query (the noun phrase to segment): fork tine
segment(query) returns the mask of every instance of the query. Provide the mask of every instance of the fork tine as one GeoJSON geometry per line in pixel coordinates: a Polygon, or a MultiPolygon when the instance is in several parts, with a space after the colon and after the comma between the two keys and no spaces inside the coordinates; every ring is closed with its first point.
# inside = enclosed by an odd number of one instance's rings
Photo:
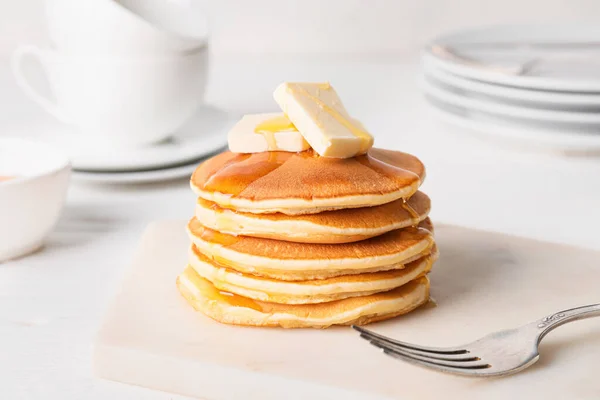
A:
{"type": "Polygon", "coordinates": [[[465,354],[469,351],[457,347],[453,348],[443,348],[429,347],[421,346],[399,341],[395,340],[379,334],[373,332],[364,328],[358,326],[352,325],[352,328],[361,333],[361,337],[362,337],[368,340],[377,339],[380,341],[404,348],[418,351],[431,353],[442,354],[465,354]]]}
{"type": "Polygon", "coordinates": [[[462,368],[451,366],[447,366],[440,364],[424,361],[405,355],[395,351],[384,349],[383,352],[387,355],[400,360],[422,367],[424,367],[442,372],[447,372],[459,375],[469,376],[482,375],[482,371],[489,367],[479,368],[462,368]]]}
{"type": "Polygon", "coordinates": [[[448,354],[428,352],[422,351],[400,346],[382,341],[376,338],[368,338],[362,335],[360,336],[365,339],[375,346],[381,348],[387,348],[411,355],[425,357],[428,359],[433,360],[451,361],[462,362],[477,361],[481,359],[473,355],[468,352],[467,353],[453,354],[448,354]]]}
{"type": "Polygon", "coordinates": [[[428,356],[419,355],[399,349],[391,348],[375,342],[369,342],[374,346],[382,349],[387,354],[396,354],[415,359],[421,361],[426,364],[433,364],[444,367],[453,367],[467,369],[483,369],[488,368],[491,366],[478,358],[474,360],[462,361],[445,360],[428,356]]]}

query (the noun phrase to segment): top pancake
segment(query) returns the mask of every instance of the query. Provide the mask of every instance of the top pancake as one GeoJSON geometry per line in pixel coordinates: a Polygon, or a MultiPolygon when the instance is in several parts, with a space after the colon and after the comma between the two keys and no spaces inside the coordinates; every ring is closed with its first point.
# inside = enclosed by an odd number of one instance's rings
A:
{"type": "Polygon", "coordinates": [[[311,150],[299,153],[279,152],[269,152],[246,154],[224,152],[202,163],[192,175],[191,184],[194,191],[202,198],[216,203],[223,208],[232,208],[239,211],[255,213],[270,213],[279,212],[290,215],[317,213],[328,210],[371,206],[383,204],[402,198],[408,198],[417,191],[425,176],[425,168],[417,158],[407,153],[373,148],[367,154],[347,159],[339,159],[320,157],[311,150]]]}

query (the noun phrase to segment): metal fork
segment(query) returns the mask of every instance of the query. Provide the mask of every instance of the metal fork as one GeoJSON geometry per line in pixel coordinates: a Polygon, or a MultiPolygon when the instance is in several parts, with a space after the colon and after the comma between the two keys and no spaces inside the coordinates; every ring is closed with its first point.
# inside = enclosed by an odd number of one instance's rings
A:
{"type": "Polygon", "coordinates": [[[536,362],[539,358],[538,345],[545,335],[557,327],[569,322],[591,317],[600,316],[600,303],[566,310],[555,313],[515,329],[499,331],[488,335],[474,342],[461,346],[445,348],[427,347],[403,342],[392,339],[355,325],[351,327],[360,332],[360,336],[379,348],[386,354],[416,365],[426,367],[443,372],[469,376],[497,376],[513,374],[522,370],[536,362]]]}

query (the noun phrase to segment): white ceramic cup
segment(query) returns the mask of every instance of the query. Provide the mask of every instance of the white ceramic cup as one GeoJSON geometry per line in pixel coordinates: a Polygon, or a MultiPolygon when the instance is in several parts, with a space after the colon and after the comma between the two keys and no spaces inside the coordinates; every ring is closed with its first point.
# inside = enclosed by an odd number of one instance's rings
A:
{"type": "Polygon", "coordinates": [[[75,54],[146,55],[156,55],[186,52],[205,46],[208,35],[208,24],[206,16],[195,0],[50,0],[46,0],[46,17],[51,40],[56,48],[62,52],[75,54]]]}
{"type": "Polygon", "coordinates": [[[183,55],[155,57],[123,57],[79,56],[60,53],[51,49],[41,49],[34,46],[22,46],[13,54],[12,66],[17,82],[29,97],[62,122],[77,126],[82,132],[100,141],[115,145],[137,145],[157,142],[170,136],[190,118],[202,102],[207,76],[208,51],[206,47],[183,55]],[[44,69],[55,100],[50,99],[34,88],[22,70],[24,60],[30,57],[36,59],[44,69]]]}
{"type": "Polygon", "coordinates": [[[41,143],[15,138],[0,138],[0,175],[12,179],[0,181],[0,262],[27,254],[41,247],[58,219],[66,197],[71,168],[68,158],[49,146],[41,143]]]}

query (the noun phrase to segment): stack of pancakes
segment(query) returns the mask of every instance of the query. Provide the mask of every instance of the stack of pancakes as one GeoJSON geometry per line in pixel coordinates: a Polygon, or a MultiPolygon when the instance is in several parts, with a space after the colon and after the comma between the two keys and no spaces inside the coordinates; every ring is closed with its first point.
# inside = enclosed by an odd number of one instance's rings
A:
{"type": "Polygon", "coordinates": [[[191,186],[199,197],[194,218],[188,223],[188,232],[192,242],[189,264],[177,280],[179,290],[193,307],[219,322],[242,325],[323,328],[336,324],[364,324],[404,314],[427,302],[429,298],[429,282],[427,275],[437,256],[429,214],[430,200],[424,193],[417,191],[425,176],[424,165],[415,157],[405,153],[372,148],[367,154],[346,159],[324,158],[310,150],[298,153],[272,152],[245,154],[226,152],[209,159],[198,167],[191,179],[191,186]]]}

